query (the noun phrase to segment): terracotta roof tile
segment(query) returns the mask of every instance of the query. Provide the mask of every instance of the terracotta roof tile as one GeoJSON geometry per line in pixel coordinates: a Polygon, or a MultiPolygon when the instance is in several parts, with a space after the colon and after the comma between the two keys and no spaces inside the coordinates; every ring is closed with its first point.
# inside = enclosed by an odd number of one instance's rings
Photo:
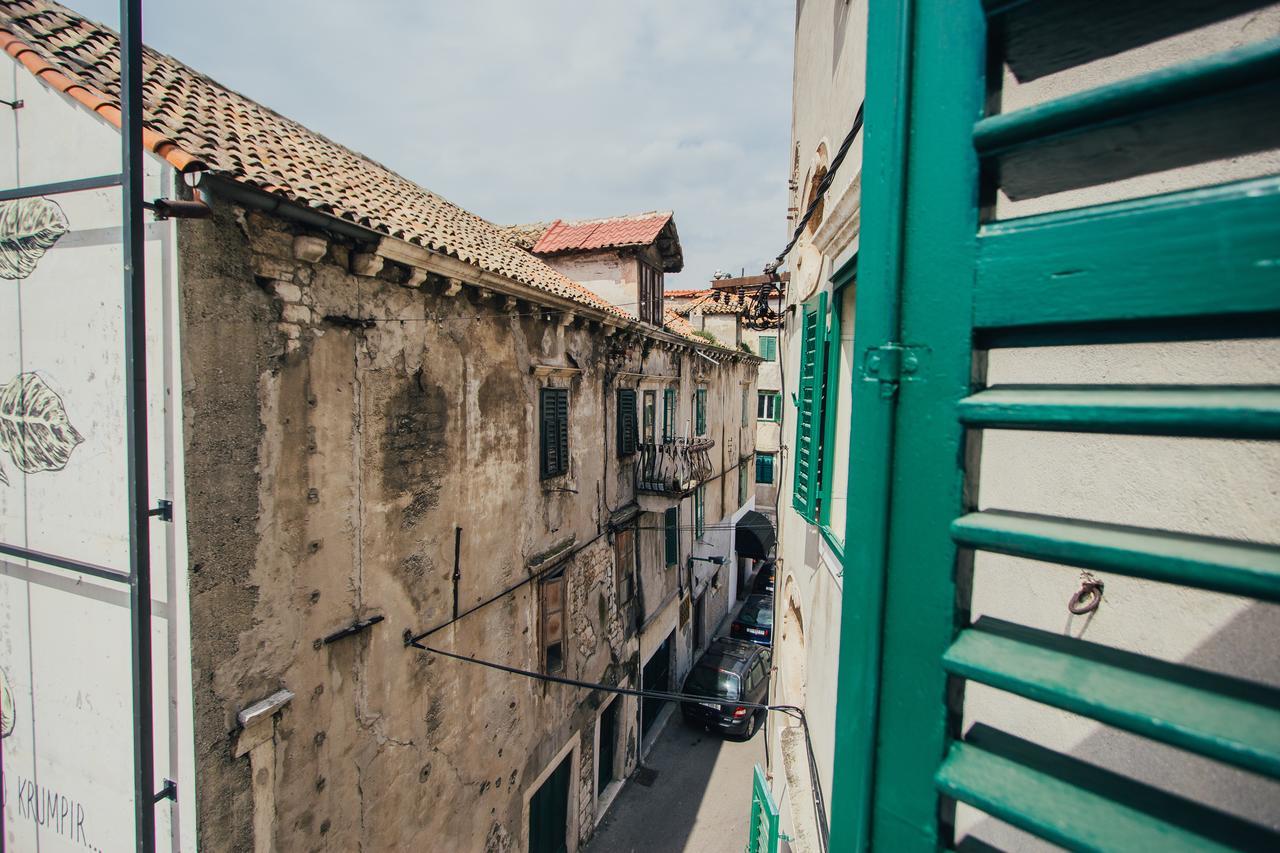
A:
{"type": "Polygon", "coordinates": [[[555,220],[531,248],[535,254],[545,254],[650,245],[656,241],[674,217],[670,210],[610,218],[574,221],[555,220]]]}
{"type": "MultiPolygon", "coordinates": [[[[511,240],[499,227],[459,207],[377,163],[221,85],[172,58],[147,48],[143,57],[146,146],[181,171],[206,170],[374,230],[455,257],[481,269],[612,314],[625,314],[592,292],[561,274],[511,240]]],[[[51,0],[0,0],[0,47],[39,78],[119,127],[118,35],[51,0]]]]}

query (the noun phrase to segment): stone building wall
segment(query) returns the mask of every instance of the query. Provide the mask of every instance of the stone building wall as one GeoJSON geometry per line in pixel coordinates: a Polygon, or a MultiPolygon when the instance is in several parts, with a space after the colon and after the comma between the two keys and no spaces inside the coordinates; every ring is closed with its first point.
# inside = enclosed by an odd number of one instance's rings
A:
{"type": "MultiPolygon", "coordinates": [[[[527,824],[531,785],[574,740],[580,788],[573,808],[582,838],[594,828],[594,725],[605,694],[537,681],[406,647],[404,634],[450,623],[456,546],[460,611],[496,600],[424,640],[432,647],[532,670],[541,668],[539,583],[519,583],[560,563],[566,579],[566,676],[605,683],[636,682],[639,663],[634,618],[619,612],[609,517],[632,501],[631,460],[616,455],[615,390],[628,373],[673,375],[687,406],[690,349],[623,330],[609,335],[599,325],[429,276],[423,281],[363,246],[215,198],[213,220],[183,223],[179,235],[190,550],[200,839],[205,849],[250,850],[266,831],[274,849],[519,849],[527,824]],[[538,468],[538,390],[546,385],[570,389],[570,465],[567,475],[541,481],[538,468]],[[274,721],[274,779],[238,754],[237,711],[283,689],[295,694],[274,721]],[[381,616],[384,621],[330,644],[321,639],[360,620],[381,616]]],[[[708,382],[737,387],[753,363],[738,358],[711,369],[708,382]]],[[[634,715],[624,715],[625,768],[635,766],[634,715]]]]}

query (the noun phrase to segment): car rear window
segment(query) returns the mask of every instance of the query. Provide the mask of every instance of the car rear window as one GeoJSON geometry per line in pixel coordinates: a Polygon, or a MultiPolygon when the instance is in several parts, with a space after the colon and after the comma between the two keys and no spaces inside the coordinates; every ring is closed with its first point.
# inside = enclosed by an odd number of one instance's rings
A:
{"type": "Polygon", "coordinates": [[[770,599],[761,599],[749,598],[744,604],[739,619],[755,625],[766,626],[771,626],[773,617],[773,605],[770,599]]]}
{"type": "Polygon", "coordinates": [[[698,695],[730,699],[736,699],[740,697],[741,683],[738,675],[712,666],[698,665],[692,671],[686,684],[686,691],[698,695]]]}

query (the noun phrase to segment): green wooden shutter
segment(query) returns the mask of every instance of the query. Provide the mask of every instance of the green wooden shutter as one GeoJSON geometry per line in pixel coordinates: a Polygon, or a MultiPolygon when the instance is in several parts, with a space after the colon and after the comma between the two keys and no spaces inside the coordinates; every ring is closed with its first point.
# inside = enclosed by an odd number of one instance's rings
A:
{"type": "Polygon", "coordinates": [[[668,442],[675,438],[676,432],[677,400],[676,390],[671,387],[663,390],[663,428],[662,437],[664,442],[668,442]]]}
{"type": "Polygon", "coordinates": [[[759,341],[760,356],[764,361],[769,362],[775,361],[777,356],[777,340],[776,336],[770,335],[765,336],[760,336],[759,341]]]}
{"type": "Polygon", "coordinates": [[[543,479],[567,473],[568,467],[568,389],[541,389],[540,394],[540,474],[543,479]]]}
{"type": "Polygon", "coordinates": [[[666,510],[664,514],[664,521],[665,535],[664,548],[665,564],[669,567],[677,565],[679,561],[679,551],[678,520],[679,516],[678,507],[673,507],[666,510]]]}
{"type": "Polygon", "coordinates": [[[801,332],[801,361],[797,399],[797,424],[793,497],[793,506],[806,520],[815,521],[820,491],[822,424],[821,420],[823,329],[825,317],[826,295],[822,295],[803,310],[801,332]]]}
{"type": "Polygon", "coordinates": [[[984,80],[987,68],[1029,79],[1156,41],[1229,16],[1242,8],[1229,3],[1163,5],[917,0],[870,5],[865,143],[859,263],[850,483],[830,850],[924,851],[953,848],[950,819],[958,800],[1064,848],[1113,850],[1280,849],[1278,834],[1191,799],[986,726],[962,730],[964,689],[976,682],[1270,779],[1280,778],[1280,698],[1264,685],[1024,626],[968,616],[973,551],[995,552],[1276,603],[1280,598],[1280,548],[1216,535],[1196,535],[975,506],[978,470],[966,466],[968,442],[990,429],[1280,440],[1280,387],[985,385],[985,350],[1005,348],[1275,337],[1280,315],[1280,178],[1272,176],[1000,221],[981,221],[998,189],[1011,198],[1038,197],[1275,146],[1280,40],[1255,44],[990,117],[984,111],[1000,104],[999,79],[984,80]]]}
{"type": "Polygon", "coordinates": [[[695,434],[700,436],[706,434],[707,427],[706,414],[706,406],[707,392],[705,388],[698,388],[695,392],[695,434]]]}
{"type": "Polygon", "coordinates": [[[636,406],[636,391],[632,389],[619,389],[617,393],[617,436],[618,452],[620,456],[632,455],[636,452],[638,440],[638,430],[636,406]]]}
{"type": "Polygon", "coordinates": [[[761,453],[756,456],[756,480],[758,484],[773,484],[774,459],[773,454],[761,453]]]}

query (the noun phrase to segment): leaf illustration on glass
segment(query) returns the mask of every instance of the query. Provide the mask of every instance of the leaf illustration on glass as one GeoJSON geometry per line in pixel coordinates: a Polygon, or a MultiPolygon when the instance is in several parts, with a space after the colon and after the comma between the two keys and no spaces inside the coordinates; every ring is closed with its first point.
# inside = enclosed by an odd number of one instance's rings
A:
{"type": "Polygon", "coordinates": [[[36,373],[23,373],[0,389],[0,444],[20,470],[26,473],[60,470],[66,466],[72,452],[84,439],[70,423],[62,399],[36,373]]]}
{"type": "Polygon", "coordinates": [[[0,278],[17,280],[26,278],[32,273],[45,252],[70,229],[65,215],[56,202],[43,198],[26,198],[0,202],[0,278]]]}

